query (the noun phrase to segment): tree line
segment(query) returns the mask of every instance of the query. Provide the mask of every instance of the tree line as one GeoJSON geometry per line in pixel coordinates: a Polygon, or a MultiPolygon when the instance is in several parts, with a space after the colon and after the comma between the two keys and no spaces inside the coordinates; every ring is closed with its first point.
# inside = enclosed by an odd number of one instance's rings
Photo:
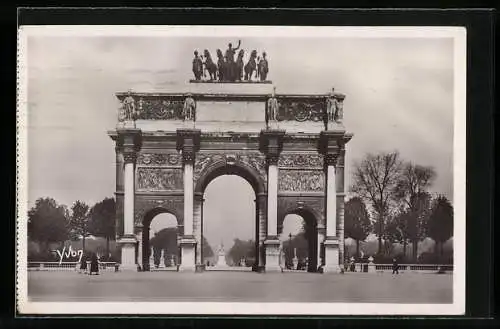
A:
{"type": "Polygon", "coordinates": [[[412,162],[402,160],[398,152],[394,151],[389,153],[367,154],[361,161],[354,164],[353,183],[351,190],[355,195],[345,203],[345,236],[354,239],[357,245],[356,252],[359,258],[359,243],[367,238],[369,234],[374,233],[378,239],[378,255],[388,255],[394,243],[403,244],[403,253],[406,258],[407,246],[412,243],[411,258],[417,261],[418,243],[428,237],[433,239],[436,244],[435,252],[442,256],[443,252],[443,244],[453,236],[453,207],[448,199],[442,195],[438,195],[433,198],[429,190],[436,177],[436,172],[432,167],[419,165],[412,162]]]}
{"type": "Polygon", "coordinates": [[[34,206],[28,211],[28,239],[37,242],[41,245],[43,250],[47,251],[50,243],[60,243],[67,240],[82,240],[82,248],[85,253],[85,239],[91,235],[104,238],[106,239],[106,258],[110,252],[109,241],[115,239],[115,212],[116,206],[114,198],[106,198],[91,207],[85,203],[79,200],[75,201],[70,208],[62,204],[58,204],[53,198],[47,197],[37,199],[34,206]]]}

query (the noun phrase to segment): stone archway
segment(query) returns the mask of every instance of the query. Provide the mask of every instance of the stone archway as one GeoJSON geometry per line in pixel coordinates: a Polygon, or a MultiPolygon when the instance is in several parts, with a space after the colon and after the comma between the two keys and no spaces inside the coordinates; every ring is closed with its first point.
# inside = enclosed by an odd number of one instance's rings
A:
{"type": "Polygon", "coordinates": [[[337,109],[341,114],[344,95],[335,92],[310,95],[282,94],[256,89],[254,85],[240,86],[242,90],[226,89],[221,84],[221,90],[187,93],[116,93],[121,103],[119,121],[115,130],[108,133],[116,143],[117,242],[121,245],[121,269],[137,269],[137,243],[140,239],[142,220],[147,211],[159,206],[174,212],[184,229],[180,243],[182,263],[178,271],[194,271],[202,267],[201,238],[203,191],[210,180],[222,174],[237,174],[249,181],[256,194],[256,226],[259,260],[257,268],[266,271],[280,271],[279,260],[278,219],[282,214],[301,207],[309,209],[316,219],[318,244],[323,243],[325,250],[323,259],[325,272],[338,271],[343,255],[343,225],[345,144],[353,137],[344,128],[341,116],[332,116],[332,110],[337,109]],[[195,112],[185,117],[185,108],[195,112]],[[123,109],[135,114],[123,116],[123,109]]]}
{"type": "MultiPolygon", "coordinates": [[[[183,232],[183,229],[174,213],[165,208],[161,207],[156,207],[146,212],[142,220],[141,232],[140,236],[141,238],[138,242],[138,246],[140,251],[137,256],[137,261],[143,271],[151,271],[151,263],[150,259],[151,255],[151,247],[150,242],[152,237],[150,236],[151,232],[151,225],[153,221],[157,217],[162,214],[168,214],[175,218],[177,236],[182,236],[183,232]]],[[[180,251],[177,247],[177,255],[176,259],[180,261],[180,251]]],[[[176,243],[177,245],[177,238],[176,243]]]]}
{"type": "MultiPolygon", "coordinates": [[[[210,157],[202,153],[201,157],[206,160],[207,165],[202,168],[196,178],[194,208],[195,238],[199,241],[203,241],[203,233],[204,219],[203,212],[204,194],[207,187],[214,179],[224,175],[234,175],[240,177],[250,184],[255,195],[255,233],[254,231],[255,251],[256,258],[252,269],[254,271],[262,271],[264,267],[264,251],[263,249],[265,236],[265,232],[260,228],[265,225],[259,225],[266,220],[262,218],[264,213],[266,192],[264,178],[257,170],[242,159],[248,159],[248,157],[235,155],[210,157]]],[[[199,243],[196,252],[196,264],[205,264],[203,253],[203,246],[199,243]]]]}
{"type": "Polygon", "coordinates": [[[317,272],[318,267],[321,263],[320,254],[321,256],[321,240],[319,236],[319,232],[318,228],[319,218],[317,212],[307,207],[298,207],[287,212],[281,215],[278,225],[280,227],[278,228],[280,235],[283,230],[283,227],[285,219],[288,215],[298,215],[304,222],[304,235],[308,243],[308,263],[307,272],[317,272]]]}

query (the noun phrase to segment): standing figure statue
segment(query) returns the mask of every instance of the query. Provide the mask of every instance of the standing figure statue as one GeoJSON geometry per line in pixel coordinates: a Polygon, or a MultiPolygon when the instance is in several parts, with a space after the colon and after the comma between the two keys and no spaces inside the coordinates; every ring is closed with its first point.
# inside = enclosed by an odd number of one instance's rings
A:
{"type": "Polygon", "coordinates": [[[230,42],[228,45],[228,49],[227,49],[225,54],[228,71],[226,76],[226,80],[233,81],[235,81],[237,77],[236,73],[236,69],[235,65],[234,56],[236,52],[240,47],[241,43],[241,40],[238,41],[238,45],[236,48],[232,48],[232,44],[230,42]]]}
{"type": "Polygon", "coordinates": [[[235,80],[241,81],[243,77],[243,73],[244,65],[243,61],[244,51],[245,50],[241,49],[238,54],[237,59],[235,65],[235,80]]]}
{"type": "Polygon", "coordinates": [[[204,63],[203,63],[207,72],[209,73],[210,79],[211,80],[215,80],[216,78],[217,70],[217,66],[212,60],[210,52],[206,49],[204,51],[204,55],[205,59],[204,63]]]}
{"type": "Polygon", "coordinates": [[[263,52],[262,57],[262,58],[259,62],[260,67],[259,70],[260,81],[265,81],[267,77],[267,75],[269,71],[269,67],[268,62],[266,58],[266,52],[263,52]]]}
{"type": "Polygon", "coordinates": [[[198,52],[196,49],[194,52],[194,58],[192,62],[192,70],[194,74],[196,80],[200,81],[203,73],[203,63],[200,57],[198,57],[198,52]]]}
{"type": "Polygon", "coordinates": [[[276,127],[277,125],[278,118],[279,104],[277,98],[275,97],[275,93],[276,87],[273,87],[273,91],[271,97],[269,98],[267,102],[267,106],[268,122],[270,126],[276,127]]]}
{"type": "Polygon", "coordinates": [[[330,126],[333,122],[342,123],[343,117],[343,103],[344,95],[335,92],[333,87],[331,92],[327,99],[327,121],[330,126]]]}
{"type": "Polygon", "coordinates": [[[131,91],[128,91],[127,97],[123,100],[123,109],[124,119],[129,121],[134,120],[136,110],[135,107],[135,101],[133,97],[131,95],[131,91]]]}
{"type": "Polygon", "coordinates": [[[224,81],[226,78],[227,80],[226,73],[227,71],[225,59],[220,49],[216,49],[218,50],[216,51],[218,60],[217,62],[218,70],[218,81],[224,81]]]}
{"type": "Polygon", "coordinates": [[[192,94],[188,93],[184,103],[183,110],[184,121],[194,121],[195,112],[196,108],[196,103],[194,99],[192,98],[192,94]]]}
{"type": "Polygon", "coordinates": [[[256,50],[253,50],[250,55],[250,58],[244,68],[245,74],[244,80],[251,80],[252,78],[253,72],[256,71],[257,66],[256,62],[257,52],[256,50]]]}

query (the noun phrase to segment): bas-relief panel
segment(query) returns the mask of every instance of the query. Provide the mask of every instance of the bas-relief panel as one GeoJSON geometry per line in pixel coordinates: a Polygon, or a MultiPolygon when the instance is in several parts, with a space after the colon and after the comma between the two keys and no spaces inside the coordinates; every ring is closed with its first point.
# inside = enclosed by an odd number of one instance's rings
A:
{"type": "Polygon", "coordinates": [[[142,166],[140,165],[151,166],[182,166],[182,159],[180,154],[176,153],[170,153],[166,154],[160,153],[139,153],[137,160],[137,165],[142,166]]]}
{"type": "Polygon", "coordinates": [[[305,101],[292,99],[280,98],[279,101],[279,106],[278,121],[296,121],[300,122],[309,121],[319,122],[323,121],[324,117],[325,108],[326,104],[324,99],[313,99],[305,101]]]}
{"type": "Polygon", "coordinates": [[[278,161],[278,166],[281,168],[303,168],[322,169],[323,165],[323,155],[318,153],[281,153],[280,157],[278,161]]]}
{"type": "Polygon", "coordinates": [[[163,98],[153,97],[140,97],[137,103],[137,120],[183,120],[184,118],[183,110],[184,106],[184,100],[172,100],[163,98]]]}
{"type": "Polygon", "coordinates": [[[284,169],[279,170],[278,187],[280,191],[305,192],[320,192],[324,191],[325,185],[325,179],[323,171],[319,170],[304,170],[284,169]]]}
{"type": "Polygon", "coordinates": [[[162,168],[155,168],[139,167],[137,170],[137,191],[160,191],[183,190],[183,173],[182,169],[162,168]]]}

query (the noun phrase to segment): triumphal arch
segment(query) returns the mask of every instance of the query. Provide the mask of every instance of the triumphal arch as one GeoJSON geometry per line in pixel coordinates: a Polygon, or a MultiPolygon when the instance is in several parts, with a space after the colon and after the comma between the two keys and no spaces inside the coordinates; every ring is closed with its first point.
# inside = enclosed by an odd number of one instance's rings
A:
{"type": "Polygon", "coordinates": [[[309,270],[314,271],[322,264],[324,272],[337,272],[343,262],[344,171],[345,145],[352,137],[343,126],[343,103],[345,96],[332,90],[322,94],[280,94],[270,81],[231,83],[204,83],[194,80],[185,93],[158,93],[124,92],[116,94],[120,107],[117,128],[108,134],[115,142],[116,162],[117,241],[121,247],[121,269],[149,270],[149,226],[153,217],[162,212],[173,214],[178,220],[180,259],[179,271],[202,271],[204,263],[201,244],[203,228],[203,196],[206,186],[216,177],[226,174],[238,175],[248,181],[255,192],[255,230],[256,254],[254,271],[280,271],[279,249],[280,245],[279,237],[285,216],[293,213],[301,215],[305,219],[310,253],[309,270]]]}

